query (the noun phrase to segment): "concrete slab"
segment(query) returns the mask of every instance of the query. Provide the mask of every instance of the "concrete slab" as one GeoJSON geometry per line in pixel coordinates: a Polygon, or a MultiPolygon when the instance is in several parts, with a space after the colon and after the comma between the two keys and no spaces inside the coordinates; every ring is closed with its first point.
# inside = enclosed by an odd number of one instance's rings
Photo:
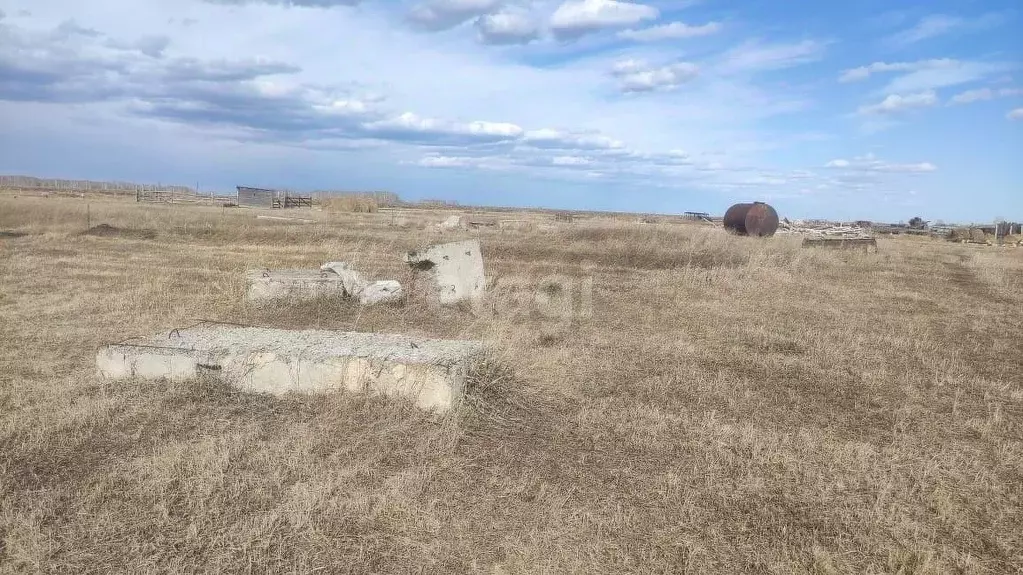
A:
{"type": "Polygon", "coordinates": [[[250,302],[263,302],[280,299],[307,299],[329,295],[341,297],[348,295],[345,284],[345,278],[334,273],[314,270],[251,270],[245,273],[248,286],[246,297],[250,302]]]}
{"type": "Polygon", "coordinates": [[[465,300],[478,303],[483,298],[485,290],[484,266],[479,239],[461,241],[434,245],[423,250],[408,252],[405,257],[406,262],[430,284],[441,304],[450,304],[465,300]]]}
{"type": "Polygon", "coordinates": [[[108,345],[99,350],[96,360],[98,372],[104,378],[115,380],[135,377],[152,379],[187,380],[203,374],[213,374],[241,390],[279,395],[288,392],[313,393],[344,391],[407,397],[422,409],[444,411],[456,405],[461,396],[466,372],[483,345],[474,341],[412,338],[406,335],[318,330],[286,330],[206,323],[126,343],[108,345]]]}
{"type": "Polygon", "coordinates": [[[280,300],[293,300],[310,299],[327,295],[356,298],[363,306],[400,300],[403,295],[402,285],[394,280],[387,280],[368,282],[346,262],[329,262],[321,266],[321,270],[275,270],[249,271],[246,275],[248,286],[246,297],[249,301],[259,303],[280,300]]]}

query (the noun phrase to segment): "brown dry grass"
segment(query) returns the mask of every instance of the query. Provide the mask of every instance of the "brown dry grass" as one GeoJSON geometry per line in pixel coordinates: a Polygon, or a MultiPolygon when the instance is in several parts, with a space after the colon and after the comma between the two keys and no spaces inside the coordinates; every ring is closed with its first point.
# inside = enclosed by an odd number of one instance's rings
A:
{"type": "Polygon", "coordinates": [[[337,212],[372,213],[378,210],[378,203],[374,198],[354,195],[340,195],[338,196],[326,197],[319,199],[319,203],[326,211],[337,212]]]}
{"type": "Polygon", "coordinates": [[[586,223],[522,233],[481,232],[493,285],[487,313],[400,305],[366,309],[323,302],[260,310],[243,305],[242,269],[310,265],[346,258],[376,277],[402,277],[401,251],[442,236],[428,227],[398,230],[385,215],[315,213],[316,225],[257,220],[251,210],[91,203],[91,222],[133,232],[109,237],[85,236],[86,210],[82,200],[0,198],[0,231],[25,233],[0,236],[0,572],[591,573],[1019,573],[1023,566],[1023,250],[904,238],[879,240],[879,254],[804,250],[794,238],[743,239],[695,226],[586,223]],[[94,377],[94,349],[103,343],[189,324],[195,317],[285,327],[308,326],[483,338],[496,354],[475,376],[473,401],[455,416],[429,416],[400,401],[350,395],[272,398],[235,392],[210,381],[105,383],[94,377]],[[593,278],[593,316],[559,320],[522,306],[521,291],[549,283],[551,274],[593,278]]]}

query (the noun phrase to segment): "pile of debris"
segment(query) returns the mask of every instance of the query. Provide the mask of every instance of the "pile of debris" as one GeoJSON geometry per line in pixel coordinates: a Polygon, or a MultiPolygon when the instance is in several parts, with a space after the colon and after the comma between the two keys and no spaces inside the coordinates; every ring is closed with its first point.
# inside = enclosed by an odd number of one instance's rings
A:
{"type": "Polygon", "coordinates": [[[298,300],[329,296],[357,299],[362,306],[396,301],[402,298],[403,292],[401,284],[396,280],[367,281],[346,262],[328,262],[320,267],[320,270],[256,270],[247,272],[247,300],[256,303],[264,303],[290,299],[298,300]]]}
{"type": "Polygon", "coordinates": [[[779,222],[777,234],[795,234],[810,237],[862,238],[868,238],[872,237],[868,230],[856,224],[837,223],[818,220],[795,220],[791,221],[786,218],[779,222]]]}
{"type": "MultiPolygon", "coordinates": [[[[202,376],[216,376],[228,384],[247,391],[279,395],[291,392],[315,393],[336,391],[406,397],[425,410],[446,411],[459,403],[467,377],[484,350],[480,341],[431,339],[395,334],[308,330],[290,330],[203,321],[192,326],[103,346],[96,356],[96,368],[104,379],[188,380],[202,376]]],[[[347,262],[331,261],[315,269],[248,271],[247,300],[261,304],[308,299],[326,295],[355,300],[364,305],[395,301],[405,296],[402,284],[394,280],[368,281],[347,262]]],[[[478,239],[434,245],[404,254],[413,290],[436,305],[480,304],[486,287],[481,246],[478,239]]]]}
{"type": "MultiPolygon", "coordinates": [[[[405,294],[402,284],[395,280],[368,280],[348,263],[343,261],[331,261],[320,266],[319,270],[305,269],[277,270],[249,270],[246,275],[248,285],[247,300],[256,303],[268,303],[283,300],[312,299],[323,296],[337,296],[358,301],[362,306],[399,301],[405,294]]],[[[428,301],[441,304],[451,304],[466,300],[474,304],[481,300],[485,288],[483,259],[479,239],[432,245],[425,249],[406,253],[404,259],[414,274],[422,278],[420,284],[428,286],[428,301]]]]}

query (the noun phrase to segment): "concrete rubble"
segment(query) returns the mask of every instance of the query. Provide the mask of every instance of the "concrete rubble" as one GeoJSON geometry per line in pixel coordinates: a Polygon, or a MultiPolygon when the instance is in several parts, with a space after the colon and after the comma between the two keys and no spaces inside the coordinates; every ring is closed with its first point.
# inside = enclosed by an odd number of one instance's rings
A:
{"type": "Polygon", "coordinates": [[[873,237],[869,230],[853,224],[838,224],[829,222],[794,220],[783,219],[779,224],[776,234],[793,234],[812,237],[869,238],[873,237]]]}
{"type": "Polygon", "coordinates": [[[354,295],[364,287],[367,283],[358,272],[351,267],[347,262],[334,261],[323,264],[320,268],[321,272],[326,272],[330,278],[336,276],[343,286],[345,291],[348,295],[354,295]],[[329,274],[335,274],[331,277],[329,274]]]}
{"type": "Polygon", "coordinates": [[[358,299],[360,304],[367,305],[390,302],[399,300],[404,294],[401,284],[395,280],[367,281],[347,263],[334,261],[323,264],[319,270],[259,270],[247,272],[248,289],[246,296],[250,302],[258,303],[286,299],[312,299],[323,296],[333,296],[358,299]]]}
{"type": "Polygon", "coordinates": [[[365,285],[357,294],[361,305],[369,305],[400,300],[403,295],[403,290],[401,284],[395,280],[383,280],[371,282],[365,285]]]}
{"type": "Polygon", "coordinates": [[[246,297],[250,302],[262,302],[285,299],[312,299],[324,296],[345,296],[345,290],[343,282],[338,276],[314,270],[251,270],[246,273],[246,278],[248,286],[246,297]]]}
{"type": "Polygon", "coordinates": [[[458,215],[451,215],[443,221],[437,224],[437,228],[444,230],[452,230],[464,228],[462,217],[458,215]]]}
{"type": "Polygon", "coordinates": [[[312,393],[342,391],[406,397],[422,409],[444,411],[456,405],[462,394],[465,377],[472,363],[482,350],[482,345],[475,341],[413,338],[405,335],[317,330],[284,330],[211,323],[202,323],[195,326],[103,347],[97,352],[96,363],[100,377],[112,380],[133,378],[189,380],[201,375],[212,375],[233,386],[246,391],[279,395],[289,392],[312,393]]]}
{"type": "Polygon", "coordinates": [[[405,260],[416,273],[430,288],[431,299],[443,304],[452,304],[462,301],[481,302],[485,291],[485,277],[481,246],[478,239],[467,240],[434,245],[423,250],[407,252],[405,260]]]}

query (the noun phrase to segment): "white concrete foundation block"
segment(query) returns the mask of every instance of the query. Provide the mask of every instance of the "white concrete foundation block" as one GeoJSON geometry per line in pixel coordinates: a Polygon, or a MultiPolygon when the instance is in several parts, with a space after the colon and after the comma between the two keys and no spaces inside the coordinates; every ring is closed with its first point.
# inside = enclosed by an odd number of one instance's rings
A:
{"type": "Polygon", "coordinates": [[[361,289],[358,293],[360,303],[364,305],[371,305],[381,303],[397,301],[403,297],[403,291],[400,282],[393,280],[383,280],[370,283],[361,289]]]}
{"type": "Polygon", "coordinates": [[[258,270],[246,272],[247,287],[246,298],[252,302],[264,302],[280,299],[308,299],[331,295],[341,297],[348,295],[345,285],[345,278],[334,273],[311,270],[258,270]]]}
{"type": "Polygon", "coordinates": [[[108,345],[99,350],[96,361],[99,375],[114,380],[137,377],[150,379],[189,380],[201,374],[213,374],[241,390],[278,395],[289,392],[312,393],[339,391],[377,394],[410,398],[418,407],[429,410],[444,411],[456,405],[461,396],[467,369],[482,350],[482,344],[472,341],[411,338],[406,335],[316,330],[284,330],[211,324],[202,324],[196,327],[178,330],[136,342],[108,345]]]}
{"type": "Polygon", "coordinates": [[[321,265],[320,270],[324,272],[336,274],[340,279],[346,291],[350,295],[354,295],[361,291],[368,283],[361,275],[358,271],[354,270],[348,262],[329,262],[321,265]]]}
{"type": "Polygon", "coordinates": [[[485,292],[485,284],[484,267],[480,243],[478,239],[472,239],[435,245],[422,250],[406,253],[406,262],[429,282],[441,304],[450,304],[466,300],[476,303],[482,300],[485,292]]]}

